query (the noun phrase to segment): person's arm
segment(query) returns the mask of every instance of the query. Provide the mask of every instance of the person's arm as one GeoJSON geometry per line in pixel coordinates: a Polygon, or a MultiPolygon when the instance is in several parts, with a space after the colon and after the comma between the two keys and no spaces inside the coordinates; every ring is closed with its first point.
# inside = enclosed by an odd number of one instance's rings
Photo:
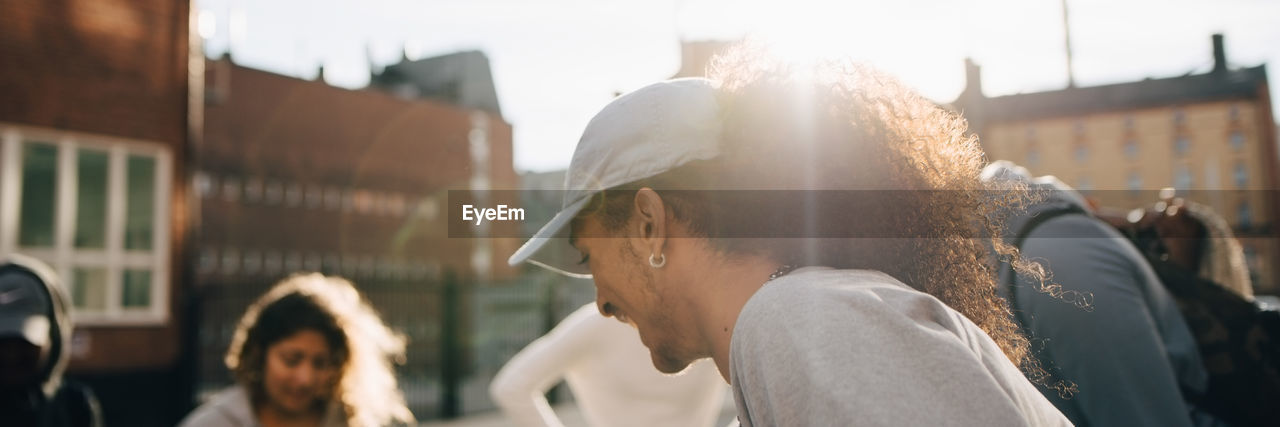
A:
{"type": "Polygon", "coordinates": [[[592,349],[593,334],[600,322],[611,321],[602,317],[592,304],[581,308],[571,314],[546,335],[532,342],[509,360],[490,383],[489,392],[495,403],[515,425],[531,427],[563,426],[545,398],[547,390],[560,381],[577,360],[592,349]]]}
{"type": "Polygon", "coordinates": [[[1055,366],[1047,367],[1061,379],[1075,383],[1080,390],[1069,400],[1054,400],[1060,404],[1072,405],[1084,419],[1074,421],[1103,426],[1180,426],[1189,425],[1188,409],[1182,397],[1178,379],[1161,329],[1178,326],[1169,324],[1170,307],[1153,308],[1149,301],[1167,297],[1157,278],[1146,269],[1136,251],[1117,235],[1098,230],[1101,225],[1085,217],[1059,219],[1044,223],[1023,244],[1023,257],[1040,261],[1052,274],[1052,282],[1062,286],[1064,290],[1093,295],[1089,312],[1037,290],[1026,279],[1020,280],[1017,305],[1036,338],[1032,347],[1055,366]],[[1035,238],[1037,234],[1049,236],[1083,236],[1070,238],[1035,238]]]}

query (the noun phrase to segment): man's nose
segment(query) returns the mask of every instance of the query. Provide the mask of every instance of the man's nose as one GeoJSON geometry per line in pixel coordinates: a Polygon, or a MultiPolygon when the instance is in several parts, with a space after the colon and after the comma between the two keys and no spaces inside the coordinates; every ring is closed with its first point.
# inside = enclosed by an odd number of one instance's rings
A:
{"type": "Polygon", "coordinates": [[[612,304],[605,301],[603,299],[597,298],[597,307],[601,315],[607,317],[612,317],[614,314],[614,308],[612,304]]]}

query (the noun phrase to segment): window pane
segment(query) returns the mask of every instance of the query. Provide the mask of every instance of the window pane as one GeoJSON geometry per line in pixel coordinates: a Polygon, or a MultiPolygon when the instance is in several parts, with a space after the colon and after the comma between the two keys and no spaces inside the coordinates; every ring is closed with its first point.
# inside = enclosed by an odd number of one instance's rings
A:
{"type": "Polygon", "coordinates": [[[1124,151],[1127,158],[1133,159],[1137,157],[1138,153],[1138,146],[1136,140],[1130,139],[1126,141],[1124,147],[1124,151]]]}
{"type": "Polygon", "coordinates": [[[1252,225],[1252,218],[1250,206],[1247,202],[1242,202],[1238,207],[1237,215],[1239,228],[1244,229],[1249,229],[1252,225]]]}
{"type": "Polygon", "coordinates": [[[127,165],[127,211],[125,235],[125,250],[148,250],[152,248],[153,223],[155,204],[155,184],[156,162],[154,158],[130,154],[127,165]]]}
{"type": "Polygon", "coordinates": [[[74,273],[74,280],[72,284],[72,295],[74,306],[79,309],[84,309],[88,311],[102,311],[106,304],[106,271],[102,268],[75,268],[74,273]]]}
{"type": "Polygon", "coordinates": [[[1186,190],[1191,187],[1193,179],[1191,172],[1186,166],[1179,166],[1176,170],[1174,180],[1174,187],[1180,190],[1186,190]]]}
{"type": "Polygon", "coordinates": [[[51,247],[54,243],[54,233],[57,166],[57,146],[48,143],[30,142],[23,145],[23,167],[19,227],[19,245],[26,247],[51,247]]]}
{"type": "Polygon", "coordinates": [[[106,221],[108,153],[104,151],[80,149],[78,155],[78,188],[76,214],[75,246],[79,248],[105,248],[106,221]]]}
{"type": "Polygon", "coordinates": [[[1142,185],[1142,181],[1141,176],[1136,173],[1130,173],[1130,174],[1127,180],[1127,184],[1128,190],[1133,191],[1137,191],[1141,189],[1142,185]]]}
{"type": "Polygon", "coordinates": [[[1088,159],[1088,147],[1083,144],[1078,144],[1075,150],[1075,158],[1077,162],[1085,163],[1088,159]]]}
{"type": "Polygon", "coordinates": [[[1190,141],[1188,137],[1180,136],[1175,139],[1174,148],[1176,154],[1180,156],[1186,154],[1189,149],[1190,141]]]}
{"type": "Polygon", "coordinates": [[[151,298],[151,271],[147,270],[135,270],[131,269],[124,272],[123,285],[121,299],[121,305],[125,308],[145,308],[150,306],[151,298]]]}
{"type": "Polygon", "coordinates": [[[1244,137],[1242,133],[1237,131],[1230,134],[1229,138],[1230,144],[1233,149],[1238,150],[1242,149],[1244,145],[1244,137]]]}

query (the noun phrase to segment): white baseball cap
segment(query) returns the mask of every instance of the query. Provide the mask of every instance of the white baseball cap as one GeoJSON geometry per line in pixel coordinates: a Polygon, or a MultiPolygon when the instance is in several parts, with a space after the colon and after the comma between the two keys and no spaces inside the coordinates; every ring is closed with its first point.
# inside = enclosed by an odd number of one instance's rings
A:
{"type": "Polygon", "coordinates": [[[720,153],[723,113],[717,84],[711,80],[700,78],[686,78],[655,83],[617,98],[601,110],[588,124],[574,152],[565,180],[562,209],[530,239],[508,259],[511,266],[527,262],[573,277],[590,278],[589,270],[576,262],[575,251],[568,242],[570,222],[596,194],[604,190],[658,175],[695,160],[705,160],[717,157],[720,153]]]}

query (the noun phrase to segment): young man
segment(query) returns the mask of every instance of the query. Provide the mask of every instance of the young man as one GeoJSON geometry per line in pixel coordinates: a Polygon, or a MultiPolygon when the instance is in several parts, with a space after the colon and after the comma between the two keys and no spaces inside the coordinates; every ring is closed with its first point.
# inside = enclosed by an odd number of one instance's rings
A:
{"type": "Polygon", "coordinates": [[[21,426],[64,427],[101,426],[101,417],[96,398],[88,388],[62,379],[62,375],[69,357],[69,348],[72,326],[67,310],[70,301],[51,268],[36,259],[11,254],[7,259],[0,257],[0,415],[6,425],[21,426]]]}
{"type": "Polygon", "coordinates": [[[985,257],[983,219],[1001,202],[979,203],[981,156],[975,141],[963,136],[963,122],[875,71],[857,65],[831,64],[808,69],[741,52],[718,67],[728,72],[712,80],[690,79],[656,83],[614,100],[589,123],[575,151],[567,176],[564,209],[509,259],[514,264],[527,260],[559,271],[593,275],[600,312],[636,327],[655,367],[664,372],[677,373],[696,360],[710,357],[732,387],[742,425],[1065,425],[1069,422],[1026,380],[1016,365],[1026,358],[1026,342],[1011,321],[985,257]],[[582,253],[579,265],[556,263],[570,247],[582,253]]]}
{"type": "MultiPolygon", "coordinates": [[[[1038,280],[1019,276],[1012,297],[1008,285],[1000,288],[1003,296],[1010,298],[1023,326],[1040,344],[1036,356],[1058,376],[1077,385],[1079,391],[1068,399],[1055,390],[1041,390],[1072,422],[1080,425],[1171,426],[1211,425],[1213,420],[1203,413],[1193,414],[1192,406],[1184,401],[1183,392],[1204,393],[1208,378],[1194,339],[1175,302],[1139,250],[1111,226],[1086,213],[1092,211],[1079,193],[1052,176],[1035,178],[1025,169],[1007,161],[998,161],[984,169],[983,179],[997,187],[1012,183],[1041,192],[1042,198],[1010,222],[1006,240],[1011,244],[1021,236],[1021,255],[1052,269],[1049,281],[1059,292],[1040,292],[1038,280]],[[1027,229],[1032,219],[1043,221],[1027,229]],[[1048,216],[1068,210],[1079,212],[1048,216]]],[[[1007,269],[1000,271],[1002,286],[1014,281],[1007,269]]]]}

